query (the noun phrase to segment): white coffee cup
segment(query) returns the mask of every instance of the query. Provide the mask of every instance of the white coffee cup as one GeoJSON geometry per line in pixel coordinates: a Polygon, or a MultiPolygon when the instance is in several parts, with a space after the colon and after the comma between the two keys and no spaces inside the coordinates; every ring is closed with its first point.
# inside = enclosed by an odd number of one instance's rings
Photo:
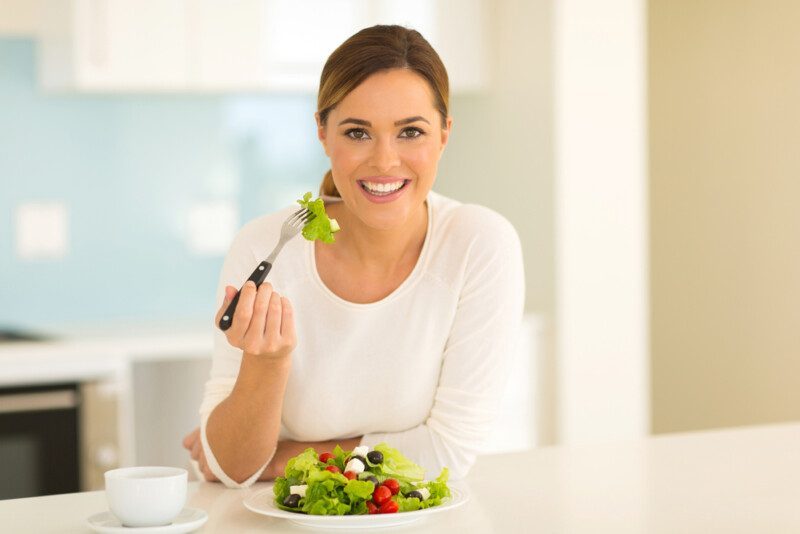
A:
{"type": "Polygon", "coordinates": [[[148,466],[114,469],[105,473],[105,488],[110,511],[127,527],[138,527],[161,526],[170,524],[185,506],[187,487],[187,471],[181,468],[148,466]]]}

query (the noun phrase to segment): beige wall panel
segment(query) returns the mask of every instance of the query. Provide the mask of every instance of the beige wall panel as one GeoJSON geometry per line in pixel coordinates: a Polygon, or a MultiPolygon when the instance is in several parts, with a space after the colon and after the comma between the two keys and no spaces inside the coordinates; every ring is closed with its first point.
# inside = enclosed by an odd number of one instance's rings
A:
{"type": "Polygon", "coordinates": [[[649,49],[652,350],[652,417],[654,433],[762,423],[800,419],[800,29],[800,1],[653,0],[649,6],[649,49]]]}

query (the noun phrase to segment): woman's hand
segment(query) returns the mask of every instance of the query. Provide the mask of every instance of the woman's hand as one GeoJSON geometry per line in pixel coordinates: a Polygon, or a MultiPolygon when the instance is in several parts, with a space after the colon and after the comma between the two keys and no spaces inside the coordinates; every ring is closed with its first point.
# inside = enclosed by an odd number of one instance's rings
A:
{"type": "MultiPolygon", "coordinates": [[[[248,354],[268,358],[279,359],[289,356],[296,345],[295,327],[292,306],[288,299],[279,295],[268,282],[264,282],[257,289],[253,281],[247,281],[243,288],[233,317],[231,327],[224,332],[230,344],[248,354]]],[[[230,303],[236,295],[236,287],[226,286],[224,300],[215,318],[215,325],[218,325],[221,318],[230,303]]]]}
{"type": "Polygon", "coordinates": [[[214,481],[218,482],[219,480],[211,471],[206,461],[200,437],[200,429],[196,428],[195,430],[185,436],[183,440],[183,447],[190,451],[191,458],[198,463],[201,472],[206,481],[214,481]]]}

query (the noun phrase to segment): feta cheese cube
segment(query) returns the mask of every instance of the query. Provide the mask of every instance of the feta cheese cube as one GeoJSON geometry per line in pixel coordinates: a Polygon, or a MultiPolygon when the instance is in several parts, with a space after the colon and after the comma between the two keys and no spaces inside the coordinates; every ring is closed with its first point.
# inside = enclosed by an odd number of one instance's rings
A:
{"type": "Polygon", "coordinates": [[[351,471],[357,474],[365,471],[365,467],[364,463],[360,460],[356,458],[351,458],[345,467],[345,471],[351,471]]]}
{"type": "Polygon", "coordinates": [[[353,457],[354,456],[359,456],[366,457],[367,453],[371,451],[370,450],[369,446],[364,445],[366,446],[359,446],[354,448],[352,452],[353,457]]]}
{"type": "Polygon", "coordinates": [[[430,490],[427,488],[421,488],[417,490],[422,496],[424,501],[431,497],[430,496],[430,490]]]}
{"type": "Polygon", "coordinates": [[[300,495],[301,498],[305,497],[307,488],[309,486],[305,485],[292,485],[294,486],[290,486],[290,494],[295,494],[300,495]]]}

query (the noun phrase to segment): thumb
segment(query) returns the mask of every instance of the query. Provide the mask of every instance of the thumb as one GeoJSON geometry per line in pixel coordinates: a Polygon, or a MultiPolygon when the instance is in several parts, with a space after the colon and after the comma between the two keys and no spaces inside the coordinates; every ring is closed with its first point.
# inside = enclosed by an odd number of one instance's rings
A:
{"type": "Polygon", "coordinates": [[[230,303],[233,299],[237,293],[238,291],[235,287],[231,286],[226,286],[225,289],[225,293],[224,302],[226,303],[230,303]]]}

